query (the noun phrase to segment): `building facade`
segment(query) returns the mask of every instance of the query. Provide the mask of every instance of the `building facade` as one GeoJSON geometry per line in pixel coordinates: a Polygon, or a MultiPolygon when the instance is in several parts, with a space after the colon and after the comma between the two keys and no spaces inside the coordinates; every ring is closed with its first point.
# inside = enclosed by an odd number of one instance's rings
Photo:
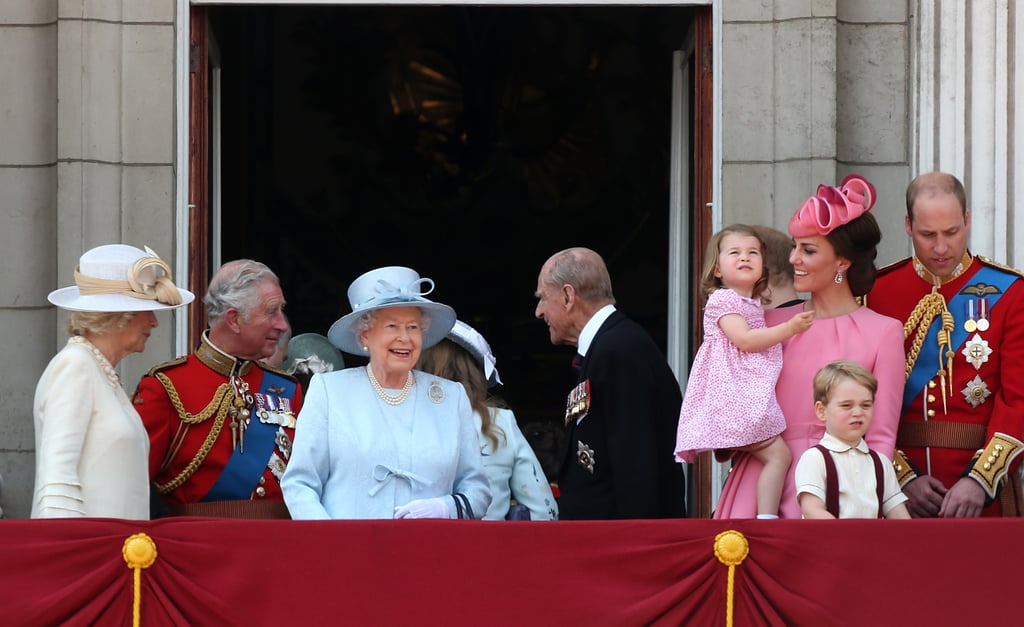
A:
{"type": "MultiPolygon", "coordinates": [[[[737,221],[785,226],[792,211],[822,182],[833,182],[854,171],[875,182],[880,199],[874,211],[885,232],[879,263],[895,261],[911,250],[903,231],[903,192],[912,175],[937,168],[958,174],[967,185],[972,216],[971,249],[1012,265],[1021,265],[1024,220],[1015,221],[1015,199],[1024,181],[1015,167],[1024,160],[1013,148],[1024,127],[1015,108],[1024,53],[1015,46],[1024,21],[1016,1],[955,2],[939,0],[709,0],[647,4],[690,6],[711,20],[711,45],[697,66],[711,75],[713,110],[696,112],[711,131],[707,152],[711,184],[705,198],[692,198],[686,180],[678,183],[670,278],[684,287],[695,273],[685,241],[697,215],[713,229],[737,221]]],[[[8,358],[0,371],[0,472],[5,482],[0,504],[7,517],[28,516],[34,475],[33,397],[37,378],[65,340],[62,315],[45,300],[49,291],[68,284],[81,252],[104,243],[147,244],[169,261],[177,277],[187,277],[197,252],[190,235],[190,16],[199,6],[319,4],[182,0],[7,0],[0,5],[0,305],[0,347],[8,358]]],[[[128,393],[149,366],[188,350],[188,319],[180,314],[164,314],[144,353],[128,356],[118,368],[128,393]]],[[[683,380],[690,350],[691,289],[670,289],[669,361],[683,380]]],[[[672,137],[683,153],[686,137],[672,137]]]]}

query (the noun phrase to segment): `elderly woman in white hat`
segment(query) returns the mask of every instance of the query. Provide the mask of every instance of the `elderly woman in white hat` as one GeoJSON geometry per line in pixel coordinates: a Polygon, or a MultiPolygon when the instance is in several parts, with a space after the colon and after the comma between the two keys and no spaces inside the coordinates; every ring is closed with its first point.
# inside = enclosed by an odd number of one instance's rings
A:
{"type": "Polygon", "coordinates": [[[149,519],[148,438],[146,430],[121,385],[115,366],[128,354],[143,351],[151,330],[159,325],[154,312],[183,306],[195,299],[192,293],[174,286],[170,269],[154,252],[120,244],[95,247],[82,255],[74,276],[76,285],[50,292],[48,299],[52,304],[71,312],[67,320],[68,343],[50,362],[38,382],[34,402],[36,472],[31,517],[105,517],[135,519],[149,519]]]}
{"type": "Polygon", "coordinates": [[[421,370],[462,383],[466,390],[474,411],[475,424],[481,436],[483,464],[490,483],[492,499],[484,520],[518,519],[543,520],[556,520],[558,508],[549,483],[533,450],[519,428],[514,413],[494,396],[489,396],[488,388],[501,384],[494,357],[489,345],[482,335],[471,326],[461,321],[456,322],[446,339],[422,352],[418,365],[421,370]],[[513,497],[519,507],[509,510],[513,497]],[[527,517],[521,514],[522,509],[529,513],[527,517]]]}
{"type": "Polygon", "coordinates": [[[281,485],[292,519],[479,518],[487,511],[491,498],[469,400],[460,384],[413,369],[422,350],[442,340],[455,322],[455,313],[450,307],[424,298],[433,290],[433,280],[421,277],[411,268],[392,266],[369,271],[353,281],[347,293],[353,311],[332,324],[327,338],[344,352],[368,356],[368,366],[314,375],[308,386],[291,456],[281,485]]]}

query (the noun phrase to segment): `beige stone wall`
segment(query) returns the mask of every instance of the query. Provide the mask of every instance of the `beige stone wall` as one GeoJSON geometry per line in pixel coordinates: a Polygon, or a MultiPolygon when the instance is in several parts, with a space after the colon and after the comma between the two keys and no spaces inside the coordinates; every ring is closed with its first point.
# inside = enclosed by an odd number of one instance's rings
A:
{"type": "Polygon", "coordinates": [[[885,263],[905,256],[910,248],[903,233],[903,193],[910,176],[909,155],[908,58],[909,14],[906,2],[887,0],[779,0],[723,2],[722,85],[722,224],[740,221],[773,225],[784,230],[793,211],[822,183],[834,184],[851,171],[862,173],[876,185],[880,197],[874,212],[884,231],[878,262],[885,263]]]}
{"type": "MultiPolygon", "coordinates": [[[[175,223],[174,170],[175,84],[174,80],[175,0],[3,0],[0,4],[0,196],[0,327],[0,348],[7,357],[0,379],[0,469],[5,483],[0,502],[7,518],[29,515],[34,471],[32,404],[36,382],[52,355],[64,345],[63,317],[45,299],[50,290],[69,285],[80,253],[99,244],[122,242],[138,246],[149,245],[174,266],[175,223]]],[[[118,367],[128,393],[148,366],[173,356],[173,318],[165,312],[144,353],[130,356],[118,367]]]]}

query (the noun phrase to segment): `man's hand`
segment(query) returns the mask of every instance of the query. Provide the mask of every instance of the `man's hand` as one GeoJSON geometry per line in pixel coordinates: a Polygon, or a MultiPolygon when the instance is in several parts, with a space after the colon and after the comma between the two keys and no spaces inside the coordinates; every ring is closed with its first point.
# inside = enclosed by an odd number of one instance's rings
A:
{"type": "Polygon", "coordinates": [[[962,477],[947,492],[938,515],[939,517],[962,518],[979,517],[984,506],[986,494],[980,484],[975,480],[969,477],[962,477]]]}
{"type": "Polygon", "coordinates": [[[921,475],[909,482],[903,489],[904,494],[908,497],[908,508],[913,518],[923,518],[934,517],[938,515],[942,507],[947,490],[943,484],[935,478],[928,475],[921,475]]]}

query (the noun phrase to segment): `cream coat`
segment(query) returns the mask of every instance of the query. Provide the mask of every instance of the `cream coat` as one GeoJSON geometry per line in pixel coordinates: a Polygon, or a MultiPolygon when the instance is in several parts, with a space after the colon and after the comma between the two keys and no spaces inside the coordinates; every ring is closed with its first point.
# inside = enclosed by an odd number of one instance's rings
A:
{"type": "Polygon", "coordinates": [[[34,402],[34,415],[36,454],[36,474],[31,516],[35,518],[58,517],[106,517],[132,519],[149,519],[148,459],[149,439],[139,416],[119,383],[108,378],[92,353],[90,344],[70,342],[52,359],[38,382],[34,402]]]}

